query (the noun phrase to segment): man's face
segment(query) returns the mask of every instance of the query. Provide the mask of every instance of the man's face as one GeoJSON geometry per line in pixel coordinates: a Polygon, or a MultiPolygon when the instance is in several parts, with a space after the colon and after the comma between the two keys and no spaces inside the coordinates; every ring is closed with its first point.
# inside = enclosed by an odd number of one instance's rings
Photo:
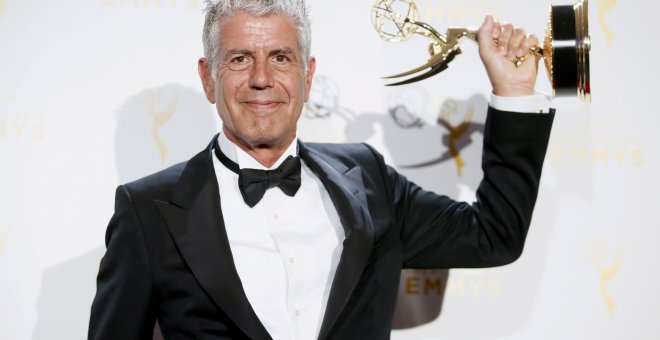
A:
{"type": "Polygon", "coordinates": [[[243,147],[251,148],[268,146],[285,147],[295,138],[297,121],[308,98],[315,66],[315,59],[310,59],[306,75],[303,69],[303,56],[299,47],[297,30],[292,20],[285,16],[275,15],[260,17],[245,13],[239,13],[224,21],[220,28],[217,81],[212,80],[204,59],[200,61],[199,69],[203,82],[207,98],[211,103],[215,103],[228,138],[243,147]]]}

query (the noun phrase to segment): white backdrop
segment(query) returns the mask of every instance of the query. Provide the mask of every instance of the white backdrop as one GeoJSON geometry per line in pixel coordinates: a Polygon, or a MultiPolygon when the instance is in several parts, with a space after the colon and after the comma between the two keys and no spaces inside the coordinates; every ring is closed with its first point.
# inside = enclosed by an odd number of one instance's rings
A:
{"type": "MultiPolygon", "coordinates": [[[[195,65],[201,53],[201,0],[0,0],[0,255],[0,339],[85,339],[98,262],[103,253],[104,230],[113,210],[115,186],[187,158],[203,148],[220,125],[212,107],[204,101],[195,65]]],[[[660,339],[660,272],[658,258],[660,185],[656,177],[659,157],[656,107],[659,71],[654,23],[660,10],[658,2],[594,0],[590,1],[593,101],[589,106],[571,97],[553,101],[558,110],[533,223],[522,259],[511,265],[496,269],[406,272],[401,284],[400,309],[392,339],[660,339]]],[[[420,38],[397,44],[382,43],[370,25],[371,1],[313,0],[313,52],[319,62],[311,102],[300,122],[301,136],[308,141],[368,141],[384,154],[388,162],[424,187],[469,201],[480,176],[479,159],[485,105],[490,88],[473,43],[465,42],[462,54],[438,77],[408,86],[387,89],[380,77],[414,67],[426,61],[426,41],[420,38]],[[449,129],[464,123],[470,124],[467,132],[450,141],[449,129]],[[461,155],[450,154],[449,144],[455,144],[461,155]]],[[[478,26],[487,11],[543,36],[548,10],[548,2],[501,0],[418,0],[421,18],[441,31],[450,25],[478,26]]],[[[548,80],[541,74],[538,88],[549,92],[548,80]]]]}

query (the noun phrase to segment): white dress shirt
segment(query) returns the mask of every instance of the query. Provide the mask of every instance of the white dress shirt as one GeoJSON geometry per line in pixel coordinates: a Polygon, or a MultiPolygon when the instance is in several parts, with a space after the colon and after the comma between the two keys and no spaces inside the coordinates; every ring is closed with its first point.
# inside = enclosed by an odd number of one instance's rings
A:
{"type": "Polygon", "coordinates": [[[543,93],[537,91],[534,95],[527,96],[504,97],[491,94],[490,105],[497,110],[504,111],[524,113],[549,113],[550,109],[551,97],[543,93]]]}
{"type": "MultiPolygon", "coordinates": [[[[273,339],[278,340],[305,340],[318,338],[332,283],[343,248],[344,232],[335,208],[322,183],[303,161],[301,169],[301,186],[294,197],[289,197],[277,188],[268,189],[261,201],[251,209],[243,200],[238,187],[238,175],[228,169],[213,155],[214,170],[218,181],[222,212],[234,262],[246,295],[253,309],[273,339]]],[[[547,96],[538,94],[528,97],[499,97],[491,94],[490,105],[499,110],[517,112],[531,112],[548,113],[550,100],[547,96]]],[[[297,142],[293,142],[271,168],[266,168],[233,143],[221,131],[218,140],[221,151],[241,168],[268,169],[276,168],[290,155],[297,156],[297,142]]]]}
{"type": "MultiPolygon", "coordinates": [[[[335,208],[322,183],[303,161],[301,169],[301,186],[294,197],[287,196],[278,188],[270,188],[259,202],[251,209],[243,200],[238,187],[238,175],[225,167],[214,155],[214,169],[218,181],[222,212],[234,262],[247,298],[263,325],[275,340],[299,339],[304,340],[314,339],[318,337],[333,279],[343,249],[342,245],[345,235],[335,208]]],[[[221,151],[241,168],[267,169],[234,144],[221,132],[218,138],[221,151]]],[[[280,165],[288,155],[297,156],[297,143],[294,141],[271,169],[280,165]]]]}

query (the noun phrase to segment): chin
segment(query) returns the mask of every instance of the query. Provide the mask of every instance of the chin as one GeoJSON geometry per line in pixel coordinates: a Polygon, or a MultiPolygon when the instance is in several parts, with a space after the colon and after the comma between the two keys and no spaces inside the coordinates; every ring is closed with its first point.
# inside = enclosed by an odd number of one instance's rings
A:
{"type": "Polygon", "coordinates": [[[258,132],[252,131],[254,132],[245,136],[244,140],[249,144],[253,146],[266,145],[272,145],[276,143],[282,139],[280,135],[275,134],[271,131],[258,132]]]}

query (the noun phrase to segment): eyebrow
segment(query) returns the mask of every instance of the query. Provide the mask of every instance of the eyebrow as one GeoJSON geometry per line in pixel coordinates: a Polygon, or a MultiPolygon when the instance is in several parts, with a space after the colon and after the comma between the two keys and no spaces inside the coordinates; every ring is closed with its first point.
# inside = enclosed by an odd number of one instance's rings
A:
{"type": "MultiPolygon", "coordinates": [[[[229,49],[225,55],[224,61],[232,56],[239,55],[245,55],[252,56],[256,53],[250,50],[244,49],[229,49]]],[[[269,52],[269,56],[282,54],[290,56],[295,60],[296,58],[297,60],[295,51],[291,48],[278,48],[269,52]]]]}
{"type": "Polygon", "coordinates": [[[253,55],[253,52],[249,50],[243,49],[231,49],[233,50],[228,50],[223,59],[226,60],[231,56],[238,55],[253,55]]]}
{"type": "Polygon", "coordinates": [[[281,49],[276,49],[270,52],[271,55],[276,54],[281,54],[294,55],[295,57],[295,52],[290,48],[279,48],[281,49]]]}

